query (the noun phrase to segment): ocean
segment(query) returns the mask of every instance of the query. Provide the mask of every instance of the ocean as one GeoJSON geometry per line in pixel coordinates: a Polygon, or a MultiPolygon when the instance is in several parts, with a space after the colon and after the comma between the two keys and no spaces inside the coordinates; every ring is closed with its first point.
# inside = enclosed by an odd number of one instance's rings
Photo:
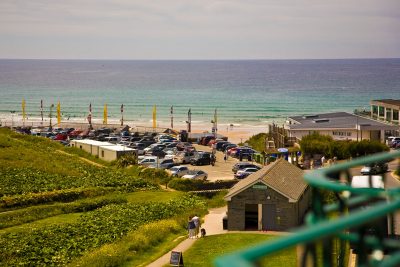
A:
{"type": "Polygon", "coordinates": [[[354,59],[332,60],[267,60],[141,61],[119,60],[13,60],[1,59],[0,64],[0,118],[4,119],[9,118],[12,110],[21,115],[21,100],[25,99],[28,119],[40,116],[40,101],[43,100],[45,116],[48,117],[51,103],[55,105],[60,101],[63,120],[71,120],[84,121],[89,111],[89,106],[91,102],[94,120],[102,121],[104,103],[108,106],[109,121],[118,121],[120,117],[120,106],[124,103],[124,119],[138,125],[143,124],[149,125],[152,118],[153,105],[157,105],[157,124],[162,127],[170,125],[170,107],[174,106],[174,122],[179,123],[186,121],[188,110],[192,111],[192,123],[206,124],[212,121],[215,109],[217,109],[218,123],[240,125],[259,125],[275,122],[284,121],[288,116],[338,111],[352,112],[356,109],[369,109],[369,103],[371,99],[400,98],[400,59],[354,59]]]}

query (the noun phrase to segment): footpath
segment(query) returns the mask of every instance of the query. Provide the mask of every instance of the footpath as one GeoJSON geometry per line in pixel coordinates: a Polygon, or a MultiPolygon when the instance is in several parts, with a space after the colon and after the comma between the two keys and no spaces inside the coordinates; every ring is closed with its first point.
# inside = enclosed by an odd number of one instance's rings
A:
{"type": "MultiPolygon", "coordinates": [[[[222,221],[225,215],[227,210],[227,206],[224,207],[211,209],[210,209],[208,214],[204,217],[204,223],[200,226],[206,230],[206,236],[213,235],[221,234],[229,232],[227,230],[223,230],[222,221]]],[[[172,251],[177,251],[184,252],[190,248],[194,243],[198,239],[190,239],[186,237],[183,241],[174,248],[173,247],[172,251]]],[[[146,266],[148,267],[160,267],[169,264],[171,253],[170,251],[155,261],[146,266]]]]}

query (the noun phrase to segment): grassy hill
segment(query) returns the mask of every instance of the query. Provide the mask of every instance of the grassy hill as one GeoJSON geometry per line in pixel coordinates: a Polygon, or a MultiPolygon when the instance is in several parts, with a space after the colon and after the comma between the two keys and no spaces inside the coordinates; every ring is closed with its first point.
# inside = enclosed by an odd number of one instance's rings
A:
{"type": "Polygon", "coordinates": [[[78,149],[65,147],[48,139],[18,134],[0,127],[0,256],[0,266],[27,265],[31,266],[46,265],[114,266],[131,262],[147,263],[173,246],[175,237],[183,233],[187,216],[192,213],[204,213],[206,209],[205,202],[201,199],[178,192],[170,192],[162,191],[156,182],[164,173],[157,171],[143,171],[138,167],[120,169],[109,163],[104,162],[78,149]],[[152,255],[140,253],[152,247],[152,255]]]}

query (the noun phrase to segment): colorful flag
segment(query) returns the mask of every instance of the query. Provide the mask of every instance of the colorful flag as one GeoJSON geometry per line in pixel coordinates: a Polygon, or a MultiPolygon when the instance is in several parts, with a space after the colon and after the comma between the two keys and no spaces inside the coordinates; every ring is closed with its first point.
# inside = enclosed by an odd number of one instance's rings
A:
{"type": "Polygon", "coordinates": [[[25,122],[26,114],[25,108],[26,104],[25,100],[23,97],[22,104],[22,112],[23,122],[25,122]]]}
{"type": "Polygon", "coordinates": [[[105,104],[104,107],[103,120],[103,124],[105,124],[106,126],[107,122],[107,116],[108,118],[107,109],[107,104],[105,104]]]}
{"type": "Polygon", "coordinates": [[[41,114],[41,119],[43,123],[43,100],[41,100],[40,110],[41,114]]]}
{"type": "Polygon", "coordinates": [[[57,123],[60,128],[61,118],[61,112],[60,101],[58,101],[57,108],[57,123]]]}
{"type": "Polygon", "coordinates": [[[156,128],[157,126],[156,115],[157,111],[156,106],[155,104],[153,107],[153,115],[152,113],[153,117],[153,128],[156,128]]]}

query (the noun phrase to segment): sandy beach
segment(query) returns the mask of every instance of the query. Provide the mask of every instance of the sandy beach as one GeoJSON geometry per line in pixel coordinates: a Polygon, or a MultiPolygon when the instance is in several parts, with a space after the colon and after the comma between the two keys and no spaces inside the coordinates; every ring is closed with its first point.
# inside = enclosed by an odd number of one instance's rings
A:
{"type": "MultiPolygon", "coordinates": [[[[227,137],[230,142],[237,143],[243,142],[247,140],[252,136],[256,134],[268,131],[268,124],[259,125],[241,124],[217,124],[218,129],[217,133],[227,137]]],[[[14,115],[4,115],[0,117],[1,125],[11,127],[22,126],[41,127],[39,126],[49,127],[50,123],[50,119],[47,117],[42,122],[41,118],[32,117],[25,120],[25,123],[22,119],[22,116],[16,114],[14,115]]],[[[52,127],[59,127],[63,128],[70,127],[80,129],[88,129],[88,121],[82,118],[76,118],[68,120],[63,118],[60,125],[57,124],[57,118],[53,117],[52,120],[52,127]]],[[[152,127],[152,122],[145,123],[142,121],[125,121],[124,124],[130,126],[130,127],[139,131],[146,131],[150,132],[154,130],[152,127]]],[[[191,133],[211,133],[212,123],[194,122],[191,127],[191,133]]],[[[104,125],[100,119],[95,119],[92,124],[94,128],[109,127],[113,127],[117,128],[120,127],[120,121],[117,119],[108,118],[108,125],[104,125]]],[[[181,130],[187,130],[187,123],[177,122],[174,125],[174,130],[180,131],[181,130]]],[[[158,126],[155,131],[159,132],[169,128],[170,125],[166,123],[160,123],[156,125],[158,126]]]]}

